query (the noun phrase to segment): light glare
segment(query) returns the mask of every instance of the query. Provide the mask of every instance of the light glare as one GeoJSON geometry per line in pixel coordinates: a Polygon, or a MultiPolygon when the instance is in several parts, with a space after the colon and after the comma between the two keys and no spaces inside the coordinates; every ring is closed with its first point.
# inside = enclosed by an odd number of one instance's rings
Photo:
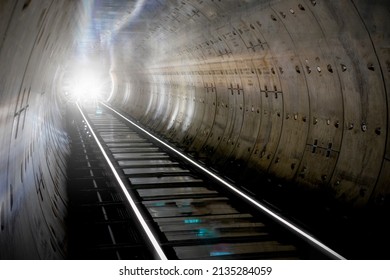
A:
{"type": "Polygon", "coordinates": [[[88,99],[86,100],[94,99],[98,99],[102,92],[103,85],[102,80],[100,76],[97,72],[92,69],[88,69],[79,72],[75,72],[73,79],[71,81],[71,93],[76,100],[81,100],[88,99]]]}
{"type": "Polygon", "coordinates": [[[80,102],[84,103],[95,102],[101,100],[106,100],[107,98],[113,90],[113,78],[109,70],[110,69],[105,62],[98,59],[94,60],[88,61],[79,61],[75,60],[67,65],[61,80],[62,91],[69,102],[80,102]]]}

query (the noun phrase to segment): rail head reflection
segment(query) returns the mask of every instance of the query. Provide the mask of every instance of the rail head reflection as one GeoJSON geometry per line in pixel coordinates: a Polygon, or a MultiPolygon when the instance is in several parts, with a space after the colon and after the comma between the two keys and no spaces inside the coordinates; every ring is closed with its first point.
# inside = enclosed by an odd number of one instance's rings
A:
{"type": "Polygon", "coordinates": [[[222,186],[226,187],[255,208],[259,210],[272,218],[280,224],[306,241],[333,259],[345,260],[344,257],[333,250],[304,230],[297,226],[266,206],[224,179],[214,172],[211,171],[191,158],[167,143],[163,141],[138,124],[128,118],[104,102],[98,102],[102,105],[150,137],[171,151],[202,172],[218,181],[222,186]]]}
{"type": "Polygon", "coordinates": [[[146,220],[143,216],[136,203],[134,198],[130,194],[115,168],[111,162],[108,156],[89,122],[82,109],[77,102],[76,105],[80,112],[85,122],[97,144],[104,157],[120,187],[127,201],[134,212],[140,224],[152,246],[155,252],[156,258],[162,260],[166,260],[168,259],[161,247],[157,239],[148,225],[145,221],[146,220]]]}

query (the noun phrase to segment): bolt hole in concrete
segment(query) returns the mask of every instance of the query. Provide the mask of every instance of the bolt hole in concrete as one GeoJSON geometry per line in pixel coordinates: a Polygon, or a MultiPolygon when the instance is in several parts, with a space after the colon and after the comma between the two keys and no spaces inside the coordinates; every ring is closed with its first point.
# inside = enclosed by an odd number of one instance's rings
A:
{"type": "Polygon", "coordinates": [[[367,66],[369,70],[374,71],[375,71],[374,65],[371,63],[370,62],[367,66]]]}
{"type": "Polygon", "coordinates": [[[363,122],[361,126],[362,131],[365,132],[367,129],[367,125],[363,122]]]}
{"type": "Polygon", "coordinates": [[[31,1],[32,0],[28,0],[24,2],[26,3],[23,4],[22,10],[24,10],[30,5],[31,1]]]}
{"type": "Polygon", "coordinates": [[[296,165],[297,164],[293,163],[291,165],[291,169],[294,170],[296,165]]]}

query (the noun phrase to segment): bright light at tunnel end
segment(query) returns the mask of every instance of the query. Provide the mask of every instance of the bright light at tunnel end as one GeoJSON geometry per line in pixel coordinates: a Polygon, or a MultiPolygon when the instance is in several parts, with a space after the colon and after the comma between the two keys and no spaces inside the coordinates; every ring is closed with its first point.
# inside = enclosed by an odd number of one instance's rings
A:
{"type": "Polygon", "coordinates": [[[94,102],[98,100],[103,100],[107,99],[107,95],[112,91],[113,78],[108,69],[99,63],[95,62],[94,63],[84,64],[73,64],[67,69],[63,79],[63,91],[66,97],[72,101],[81,103],[94,102]]]}
{"type": "Polygon", "coordinates": [[[76,74],[72,83],[71,93],[77,100],[81,100],[85,98],[90,99],[97,99],[101,95],[102,91],[102,86],[100,83],[98,75],[92,71],[84,71],[76,74]]]}

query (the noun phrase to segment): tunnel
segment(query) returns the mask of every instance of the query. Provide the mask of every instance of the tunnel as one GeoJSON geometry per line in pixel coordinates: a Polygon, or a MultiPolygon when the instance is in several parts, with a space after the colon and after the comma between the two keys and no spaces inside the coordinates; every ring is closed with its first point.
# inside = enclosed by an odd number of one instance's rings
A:
{"type": "Polygon", "coordinates": [[[310,228],[331,243],[338,244],[348,258],[369,259],[390,258],[388,234],[390,199],[390,143],[389,136],[390,44],[390,3],[385,0],[344,0],[340,1],[306,0],[87,0],[81,1],[25,0],[1,0],[0,8],[0,259],[68,259],[68,172],[72,143],[69,134],[74,103],[100,100],[133,118],[138,123],[252,195],[285,213],[292,219],[310,228]]]}

